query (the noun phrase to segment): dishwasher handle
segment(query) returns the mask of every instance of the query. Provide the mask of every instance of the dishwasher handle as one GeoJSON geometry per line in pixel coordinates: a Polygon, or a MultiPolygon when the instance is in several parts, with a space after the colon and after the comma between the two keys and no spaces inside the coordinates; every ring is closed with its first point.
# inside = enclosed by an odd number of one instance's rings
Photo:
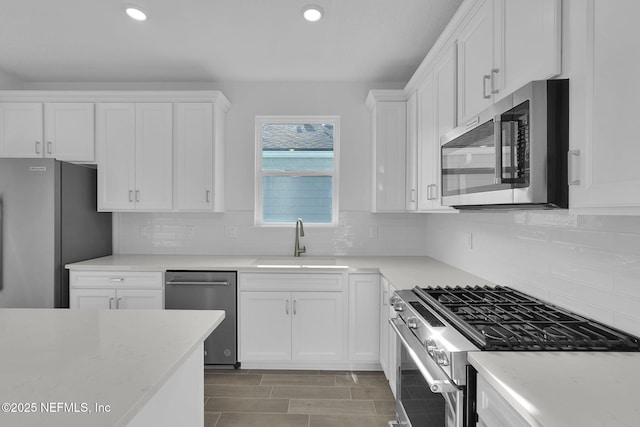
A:
{"type": "Polygon", "coordinates": [[[229,285],[229,281],[168,281],[164,284],[169,285],[196,285],[217,286],[227,286],[229,285]]]}

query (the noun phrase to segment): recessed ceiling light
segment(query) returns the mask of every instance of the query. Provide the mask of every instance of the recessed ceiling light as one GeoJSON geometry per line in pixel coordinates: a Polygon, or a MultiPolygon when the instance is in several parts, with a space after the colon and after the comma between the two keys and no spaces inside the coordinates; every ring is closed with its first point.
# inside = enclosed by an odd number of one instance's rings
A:
{"type": "Polygon", "coordinates": [[[126,14],[133,19],[137,21],[146,21],[147,19],[147,13],[142,10],[136,7],[127,7],[125,10],[126,14]]]}
{"type": "Polygon", "coordinates": [[[302,12],[304,19],[310,22],[315,22],[319,21],[322,17],[324,13],[323,9],[317,5],[308,5],[303,7],[302,12]]]}

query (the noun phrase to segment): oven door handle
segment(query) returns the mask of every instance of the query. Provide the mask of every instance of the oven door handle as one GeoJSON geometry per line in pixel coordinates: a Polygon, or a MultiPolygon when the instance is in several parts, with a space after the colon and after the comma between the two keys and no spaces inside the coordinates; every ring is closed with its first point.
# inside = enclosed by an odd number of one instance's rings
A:
{"type": "Polygon", "coordinates": [[[422,374],[424,378],[427,382],[431,391],[435,393],[448,393],[460,391],[460,388],[455,385],[446,375],[439,366],[428,354],[418,339],[414,336],[400,319],[388,319],[391,326],[407,351],[413,361],[422,374]],[[414,349],[416,348],[422,349],[427,355],[424,360],[420,358],[414,349]]]}

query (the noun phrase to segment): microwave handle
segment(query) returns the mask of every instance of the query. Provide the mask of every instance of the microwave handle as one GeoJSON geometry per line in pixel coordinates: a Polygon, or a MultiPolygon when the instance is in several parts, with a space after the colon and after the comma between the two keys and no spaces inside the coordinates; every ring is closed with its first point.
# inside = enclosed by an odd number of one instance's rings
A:
{"type": "Polygon", "coordinates": [[[494,134],[495,152],[496,162],[494,184],[503,184],[502,165],[502,152],[503,154],[502,145],[503,144],[502,137],[502,127],[501,118],[498,114],[494,119],[494,134]]]}

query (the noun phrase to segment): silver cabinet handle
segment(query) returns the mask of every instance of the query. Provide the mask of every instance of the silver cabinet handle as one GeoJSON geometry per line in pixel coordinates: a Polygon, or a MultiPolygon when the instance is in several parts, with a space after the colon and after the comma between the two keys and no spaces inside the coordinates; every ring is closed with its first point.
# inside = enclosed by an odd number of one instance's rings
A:
{"type": "Polygon", "coordinates": [[[389,291],[385,290],[383,292],[382,302],[383,306],[387,306],[388,304],[387,295],[388,297],[388,292],[389,291]]]}
{"type": "Polygon", "coordinates": [[[297,301],[295,300],[293,300],[293,314],[295,315],[297,314],[296,305],[297,301]]]}
{"type": "Polygon", "coordinates": [[[109,309],[112,309],[112,304],[114,299],[115,298],[111,297],[109,299],[109,309]]]}
{"type": "Polygon", "coordinates": [[[132,203],[133,201],[133,190],[129,190],[129,202],[132,203]]]}
{"type": "Polygon", "coordinates": [[[495,88],[495,78],[498,73],[499,73],[499,69],[495,68],[494,67],[491,71],[491,86],[490,84],[491,90],[491,94],[495,94],[499,93],[499,90],[495,88]]]}
{"type": "Polygon", "coordinates": [[[415,189],[411,189],[410,192],[411,197],[410,198],[411,203],[415,203],[416,199],[415,201],[415,195],[416,191],[415,189]]]}
{"type": "Polygon", "coordinates": [[[117,298],[116,303],[116,308],[119,309],[121,308],[121,304],[122,298],[117,298]]]}
{"type": "Polygon", "coordinates": [[[35,152],[36,154],[40,154],[39,148],[40,144],[40,142],[39,141],[35,141],[35,152]]]}
{"type": "Polygon", "coordinates": [[[575,169],[574,165],[578,158],[580,154],[580,150],[569,150],[567,155],[568,175],[568,185],[580,185],[580,178],[575,176],[575,169]]]}
{"type": "Polygon", "coordinates": [[[488,99],[492,96],[489,94],[487,94],[487,86],[486,82],[491,80],[491,76],[489,75],[483,75],[483,97],[484,99],[488,99]]]}
{"type": "Polygon", "coordinates": [[[206,203],[209,203],[210,201],[210,190],[206,190],[206,203]]]}
{"type": "Polygon", "coordinates": [[[124,278],[121,278],[113,277],[108,279],[110,280],[108,281],[113,282],[123,282],[124,280],[124,278]]]}
{"type": "Polygon", "coordinates": [[[48,154],[52,154],[52,143],[51,141],[47,141],[47,152],[48,154]]]}
{"type": "Polygon", "coordinates": [[[289,315],[289,301],[287,298],[285,301],[285,309],[286,315],[289,315]]]}
{"type": "Polygon", "coordinates": [[[136,202],[140,202],[140,192],[139,190],[135,190],[135,200],[136,202]]]}

